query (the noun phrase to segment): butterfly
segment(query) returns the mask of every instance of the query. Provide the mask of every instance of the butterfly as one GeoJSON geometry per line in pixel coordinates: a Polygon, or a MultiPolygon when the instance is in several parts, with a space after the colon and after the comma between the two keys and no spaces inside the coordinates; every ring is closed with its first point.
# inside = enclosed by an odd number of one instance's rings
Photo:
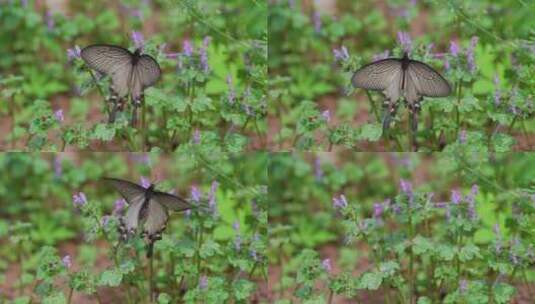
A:
{"type": "Polygon", "coordinates": [[[415,60],[409,59],[408,54],[405,52],[402,58],[388,58],[373,62],[362,67],[354,73],[351,80],[354,87],[383,92],[386,98],[385,105],[387,109],[385,117],[383,121],[383,129],[387,129],[389,125],[391,117],[394,115],[397,108],[397,101],[403,96],[409,108],[413,123],[412,127],[415,132],[417,128],[416,121],[417,112],[420,108],[420,102],[423,97],[444,97],[450,95],[452,90],[447,80],[431,67],[425,63],[415,60]]]}
{"type": "MultiPolygon", "coordinates": [[[[155,59],[149,55],[141,53],[140,47],[132,53],[128,49],[113,45],[97,44],[85,47],[81,51],[81,57],[90,68],[108,76],[111,78],[113,95],[111,99],[117,99],[121,100],[131,95],[134,107],[133,110],[132,123],[134,126],[137,114],[136,111],[139,106],[144,89],[153,85],[157,82],[161,75],[161,70],[159,65],[155,59]]],[[[110,122],[114,121],[119,102],[114,101],[112,110],[110,116],[110,122]]]]}
{"type": "Polygon", "coordinates": [[[104,178],[103,180],[114,187],[129,204],[128,208],[124,216],[120,218],[120,230],[125,238],[137,231],[141,226],[143,234],[147,236],[150,241],[154,241],[160,239],[162,231],[165,229],[168,218],[168,210],[177,211],[186,211],[193,207],[189,202],[175,195],[155,190],[155,186],[153,183],[147,188],[129,181],[113,178],[104,178]]]}

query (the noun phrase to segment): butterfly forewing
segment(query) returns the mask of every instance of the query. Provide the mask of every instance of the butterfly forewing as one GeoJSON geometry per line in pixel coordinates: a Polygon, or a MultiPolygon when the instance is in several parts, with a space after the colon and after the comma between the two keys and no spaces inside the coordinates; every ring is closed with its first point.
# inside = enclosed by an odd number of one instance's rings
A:
{"type": "Polygon", "coordinates": [[[155,200],[166,208],[173,211],[184,211],[189,209],[193,206],[189,203],[185,200],[177,196],[170,194],[158,191],[153,194],[154,201],[155,200]]]}
{"type": "Polygon", "coordinates": [[[104,180],[112,185],[130,205],[133,205],[140,201],[142,201],[145,199],[145,195],[146,189],[141,186],[131,182],[124,180],[112,178],[104,178],[104,180]]]}
{"type": "Polygon", "coordinates": [[[133,55],[126,49],[117,46],[105,45],[92,45],[84,48],[81,52],[81,57],[87,64],[91,68],[102,73],[109,75],[119,66],[123,64],[130,63],[133,55]]]}
{"type": "Polygon", "coordinates": [[[130,84],[133,76],[132,73],[132,66],[129,62],[120,66],[119,66],[113,70],[110,74],[112,81],[112,87],[116,94],[120,97],[125,97],[129,92],[129,88],[131,88],[130,84]]]}
{"type": "Polygon", "coordinates": [[[401,68],[401,61],[398,59],[385,59],[383,60],[377,61],[367,65],[356,71],[352,78],[352,84],[356,87],[371,90],[377,90],[381,91],[387,89],[391,84],[393,74],[399,75],[401,68]]]}
{"type": "Polygon", "coordinates": [[[448,96],[451,92],[451,88],[447,81],[437,72],[433,69],[427,65],[423,63],[418,61],[410,60],[407,72],[408,72],[410,76],[410,80],[413,82],[418,94],[423,96],[432,97],[443,97],[448,96]]]}
{"type": "Polygon", "coordinates": [[[148,210],[148,214],[145,221],[144,226],[144,231],[150,236],[155,235],[159,233],[164,229],[167,222],[168,216],[166,208],[156,201],[157,200],[152,199],[149,203],[148,210]]]}

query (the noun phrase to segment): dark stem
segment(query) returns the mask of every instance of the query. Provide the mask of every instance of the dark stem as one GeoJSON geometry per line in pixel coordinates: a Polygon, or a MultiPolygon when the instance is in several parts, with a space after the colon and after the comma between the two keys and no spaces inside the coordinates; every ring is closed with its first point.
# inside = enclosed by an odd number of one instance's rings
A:
{"type": "Polygon", "coordinates": [[[155,294],[154,289],[154,279],[153,264],[154,256],[153,251],[153,247],[154,243],[151,241],[148,248],[149,262],[149,302],[152,303],[155,301],[154,296],[155,294]]]}

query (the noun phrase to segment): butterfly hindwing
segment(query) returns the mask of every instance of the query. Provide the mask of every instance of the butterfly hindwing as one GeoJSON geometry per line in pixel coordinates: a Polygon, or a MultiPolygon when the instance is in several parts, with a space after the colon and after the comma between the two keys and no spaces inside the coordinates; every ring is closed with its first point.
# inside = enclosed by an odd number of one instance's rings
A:
{"type": "Polygon", "coordinates": [[[158,235],[165,227],[168,219],[167,209],[157,201],[153,199],[151,199],[148,206],[148,213],[145,220],[144,225],[144,232],[150,236],[158,235]]]}
{"type": "Polygon", "coordinates": [[[143,88],[151,86],[157,82],[160,77],[161,73],[160,67],[156,60],[149,55],[143,54],[145,55],[141,55],[138,61],[135,66],[136,71],[137,70],[143,88]]]}
{"type": "Polygon", "coordinates": [[[448,96],[451,92],[451,88],[448,82],[437,72],[432,68],[426,64],[415,60],[410,60],[407,71],[410,75],[411,81],[413,81],[418,94],[423,96],[432,97],[443,97],[448,96]]]}

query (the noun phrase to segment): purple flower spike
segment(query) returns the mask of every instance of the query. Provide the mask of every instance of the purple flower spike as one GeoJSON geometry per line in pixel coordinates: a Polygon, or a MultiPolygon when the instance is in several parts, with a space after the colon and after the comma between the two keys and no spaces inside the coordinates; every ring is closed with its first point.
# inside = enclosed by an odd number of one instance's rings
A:
{"type": "Polygon", "coordinates": [[[53,161],[54,171],[55,177],[59,178],[62,174],[62,159],[61,154],[57,154],[55,158],[54,156],[54,163],[53,161]]]}
{"type": "Polygon", "coordinates": [[[444,57],[444,67],[447,71],[448,70],[450,69],[450,65],[449,61],[447,57],[444,57]]]}
{"type": "Polygon", "coordinates": [[[73,203],[75,207],[80,207],[86,204],[87,203],[87,199],[85,194],[82,192],[78,192],[80,193],[75,193],[73,196],[73,203]]]}
{"type": "Polygon", "coordinates": [[[63,122],[64,120],[64,116],[63,111],[64,110],[60,109],[54,112],[54,114],[55,118],[59,121],[57,122],[63,122]]]}
{"type": "Polygon", "coordinates": [[[113,213],[116,214],[120,214],[124,208],[125,208],[127,204],[125,200],[122,198],[117,200],[116,200],[114,204],[114,208],[113,213]]]}
{"type": "Polygon", "coordinates": [[[460,50],[458,45],[457,42],[452,40],[450,43],[450,52],[452,56],[457,57],[459,53],[460,50]]]}
{"type": "Polygon", "coordinates": [[[199,130],[200,129],[195,129],[193,136],[193,143],[195,144],[199,144],[201,140],[201,134],[199,130]]]}
{"type": "Polygon", "coordinates": [[[107,215],[104,215],[101,219],[101,225],[103,226],[107,226],[107,224],[108,224],[111,217],[112,216],[107,215]]]}
{"type": "Polygon", "coordinates": [[[49,31],[52,31],[54,28],[55,23],[51,12],[49,11],[47,11],[46,15],[46,19],[47,27],[49,31]]]}
{"type": "Polygon", "coordinates": [[[209,207],[213,214],[215,214],[217,210],[216,209],[217,205],[216,198],[217,187],[218,189],[219,184],[217,181],[213,181],[211,185],[211,186],[209,194],[209,207]]]}
{"type": "Polygon", "coordinates": [[[462,195],[461,195],[460,191],[456,190],[452,190],[451,193],[451,202],[454,204],[458,204],[460,203],[462,199],[462,195]]]}
{"type": "Polygon", "coordinates": [[[81,50],[79,46],[77,45],[76,45],[72,48],[67,49],[67,53],[68,61],[71,62],[75,59],[81,57],[81,50]]]}
{"type": "Polygon", "coordinates": [[[328,258],[324,259],[321,263],[323,268],[326,272],[331,273],[332,271],[331,260],[328,258]]]}
{"type": "Polygon", "coordinates": [[[328,110],[326,110],[322,112],[321,115],[327,123],[329,123],[331,118],[330,111],[328,110]]]}
{"type": "Polygon", "coordinates": [[[466,142],[467,135],[467,131],[463,129],[463,131],[462,129],[459,135],[459,141],[461,144],[465,144],[466,142]]]}
{"type": "Polygon", "coordinates": [[[347,207],[348,205],[345,195],[341,194],[339,198],[335,197],[333,197],[333,207],[336,209],[343,209],[347,207]]]}
{"type": "Polygon", "coordinates": [[[131,35],[132,41],[133,41],[136,48],[138,49],[142,49],[144,44],[144,39],[142,33],[137,31],[132,31],[131,35]]]}
{"type": "Polygon", "coordinates": [[[376,218],[380,218],[382,215],[384,211],[384,205],[381,203],[375,203],[374,206],[374,217],[376,218]]]}
{"type": "Polygon", "coordinates": [[[410,51],[412,47],[412,41],[408,32],[398,31],[397,35],[398,41],[402,48],[404,52],[410,53],[410,51]]]}
{"type": "Polygon", "coordinates": [[[468,281],[464,279],[462,279],[459,283],[459,291],[462,295],[463,294],[467,291],[468,287],[468,281]]]}
{"type": "Polygon", "coordinates": [[[194,185],[192,186],[191,187],[191,197],[193,201],[193,202],[198,204],[201,200],[201,193],[198,187],[194,185]]]}
{"type": "Polygon", "coordinates": [[[70,255],[65,255],[62,259],[62,263],[66,268],[70,268],[72,265],[72,261],[70,255]]]}
{"type": "Polygon", "coordinates": [[[201,69],[206,73],[208,73],[210,69],[209,67],[208,58],[208,49],[211,39],[211,37],[207,36],[203,39],[202,47],[199,51],[200,57],[201,69]]]}
{"type": "Polygon", "coordinates": [[[323,172],[321,168],[321,160],[319,156],[318,155],[315,159],[314,166],[314,171],[315,179],[318,183],[319,182],[322,180],[323,176],[323,172]]]}
{"type": "Polygon", "coordinates": [[[498,74],[495,74],[494,81],[495,88],[494,97],[494,102],[495,106],[499,106],[501,97],[501,90],[499,89],[500,81],[498,74]]]}
{"type": "Polygon", "coordinates": [[[374,61],[376,61],[388,58],[390,54],[389,51],[390,50],[385,50],[384,52],[377,54],[374,55],[372,59],[374,61]]]}
{"type": "Polygon", "coordinates": [[[185,39],[183,42],[183,52],[182,50],[183,55],[187,57],[191,57],[194,51],[193,47],[190,40],[189,39],[185,39]]]}
{"type": "Polygon", "coordinates": [[[474,73],[476,69],[475,61],[474,50],[477,44],[479,39],[477,36],[473,36],[471,39],[470,45],[468,49],[467,50],[467,58],[469,69],[471,73],[474,73]]]}
{"type": "Polygon", "coordinates": [[[199,280],[199,289],[203,290],[207,288],[208,286],[208,278],[204,275],[202,275],[199,280]]]}
{"type": "Polygon", "coordinates": [[[408,180],[401,179],[400,182],[400,186],[402,191],[409,196],[411,196],[413,191],[411,182],[407,181],[408,180]]]}
{"type": "Polygon", "coordinates": [[[142,187],[146,188],[146,189],[150,187],[151,183],[149,179],[143,176],[141,177],[140,178],[140,182],[142,186],[142,187]]]}
{"type": "Polygon", "coordinates": [[[320,13],[316,10],[313,14],[313,21],[314,29],[316,33],[320,33],[321,32],[322,24],[320,13]]]}
{"type": "Polygon", "coordinates": [[[350,56],[349,57],[348,51],[346,47],[342,45],[340,49],[333,49],[333,54],[335,58],[335,62],[338,61],[343,61],[341,62],[348,60],[350,56]]]}
{"type": "Polygon", "coordinates": [[[236,93],[234,88],[232,75],[229,74],[227,77],[226,81],[228,86],[229,91],[228,94],[228,101],[230,104],[234,104],[236,97],[236,93]]]}

